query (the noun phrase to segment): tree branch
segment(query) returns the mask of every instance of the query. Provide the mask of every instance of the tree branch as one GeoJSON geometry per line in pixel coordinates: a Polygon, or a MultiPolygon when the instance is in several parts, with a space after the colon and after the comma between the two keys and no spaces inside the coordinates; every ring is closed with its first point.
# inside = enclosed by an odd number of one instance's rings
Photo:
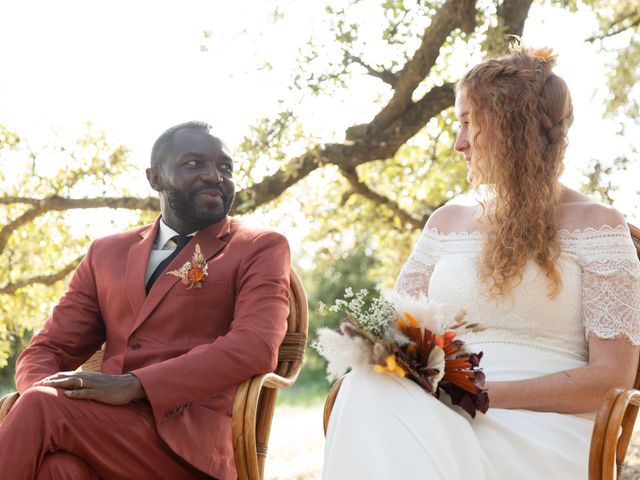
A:
{"type": "Polygon", "coordinates": [[[459,28],[470,34],[475,28],[475,0],[448,0],[432,18],[431,22],[424,32],[421,44],[413,56],[396,75],[397,79],[392,98],[384,108],[380,111],[369,125],[368,133],[375,135],[386,128],[411,105],[413,92],[416,88],[428,75],[440,54],[440,48],[452,31],[459,28]]]}
{"type": "Polygon", "coordinates": [[[505,27],[507,35],[511,35],[522,36],[524,30],[524,26],[533,0],[504,0],[497,8],[497,15],[501,22],[505,27]]]}
{"type": "Polygon", "coordinates": [[[14,294],[19,289],[31,285],[36,284],[51,285],[56,282],[63,279],[76,268],[84,256],[85,255],[81,255],[68,264],[60,270],[52,274],[42,275],[24,279],[12,283],[8,283],[0,287],[0,294],[14,294]]]}
{"type": "Polygon", "coordinates": [[[365,62],[359,57],[352,54],[345,49],[343,49],[345,61],[345,63],[355,63],[365,68],[365,69],[369,75],[380,79],[384,82],[394,87],[397,82],[397,76],[390,71],[383,69],[375,69],[365,62]]]}
{"type": "Polygon", "coordinates": [[[626,13],[612,21],[602,34],[592,36],[584,40],[591,43],[594,41],[612,37],[640,25],[640,11],[634,9],[634,11],[626,13]],[[620,25],[626,20],[635,16],[628,25],[620,25]]]}
{"type": "Polygon", "coordinates": [[[67,198],[56,196],[39,199],[5,196],[7,197],[0,197],[0,204],[22,204],[33,205],[26,212],[4,226],[0,231],[0,254],[4,249],[12,233],[17,229],[49,211],[61,211],[75,209],[104,208],[116,208],[150,210],[159,210],[159,200],[156,198],[142,198],[126,197],[118,198],[112,197],[90,198],[67,198]]]}
{"type": "Polygon", "coordinates": [[[57,196],[53,196],[41,198],[10,196],[0,196],[0,204],[24,204],[33,206],[47,211],[52,210],[85,209],[83,208],[116,208],[150,210],[159,210],[159,199],[151,197],[144,198],[134,197],[106,197],[84,198],[69,198],[57,196]]]}
{"type": "Polygon", "coordinates": [[[403,144],[417,133],[434,116],[453,105],[455,98],[452,84],[447,83],[433,88],[419,101],[410,105],[406,112],[385,130],[378,134],[342,143],[331,143],[314,146],[305,154],[290,161],[273,175],[236,194],[236,202],[231,212],[235,214],[245,214],[278,197],[288,188],[304,178],[317,168],[327,164],[333,164],[340,167],[351,168],[371,161],[391,158],[403,144]]]}
{"type": "Polygon", "coordinates": [[[341,173],[349,182],[355,192],[379,205],[383,205],[390,209],[403,223],[409,225],[415,229],[422,229],[423,226],[421,218],[416,218],[401,208],[397,203],[385,196],[371,190],[365,183],[361,182],[355,169],[356,168],[340,168],[341,173]]]}
{"type": "Polygon", "coordinates": [[[0,253],[3,252],[10,237],[13,232],[14,231],[21,226],[28,223],[43,213],[40,209],[36,208],[31,208],[24,213],[16,219],[4,226],[0,231],[0,253]]]}

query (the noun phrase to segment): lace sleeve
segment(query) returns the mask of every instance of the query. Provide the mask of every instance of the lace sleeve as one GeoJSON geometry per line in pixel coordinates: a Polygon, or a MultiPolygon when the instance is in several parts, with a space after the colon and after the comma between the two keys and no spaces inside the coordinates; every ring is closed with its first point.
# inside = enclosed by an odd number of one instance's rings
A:
{"type": "Polygon", "coordinates": [[[576,244],[583,271],[583,313],[585,332],[587,339],[591,333],[600,338],[610,339],[624,336],[634,345],[640,345],[640,262],[626,226],[621,226],[614,228],[609,227],[597,230],[590,229],[583,232],[576,244]]]}
{"type": "Polygon", "coordinates": [[[431,230],[425,227],[415,246],[413,251],[404,265],[395,283],[394,290],[399,293],[407,296],[416,297],[428,297],[428,288],[430,278],[437,260],[442,253],[442,247],[437,238],[438,234],[436,230],[431,230]]]}

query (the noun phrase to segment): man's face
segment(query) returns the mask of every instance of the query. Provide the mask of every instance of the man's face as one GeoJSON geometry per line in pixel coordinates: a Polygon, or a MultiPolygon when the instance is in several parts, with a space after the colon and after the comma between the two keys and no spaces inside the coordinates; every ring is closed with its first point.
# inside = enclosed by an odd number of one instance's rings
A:
{"type": "Polygon", "coordinates": [[[189,233],[220,221],[225,218],[233,202],[235,187],[233,180],[233,163],[230,152],[220,140],[199,129],[187,129],[176,132],[171,146],[159,169],[158,177],[160,188],[156,187],[164,198],[162,215],[167,224],[181,233],[189,233]]]}

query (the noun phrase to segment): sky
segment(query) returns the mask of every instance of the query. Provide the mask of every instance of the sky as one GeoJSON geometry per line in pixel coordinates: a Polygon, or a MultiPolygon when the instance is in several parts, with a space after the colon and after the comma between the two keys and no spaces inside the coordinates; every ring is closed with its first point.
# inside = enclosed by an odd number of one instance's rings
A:
{"type": "MultiPolygon", "coordinates": [[[[0,0],[0,123],[18,131],[36,145],[50,142],[53,129],[66,138],[80,137],[87,121],[108,132],[114,142],[122,142],[130,148],[132,159],[141,166],[139,180],[144,184],[143,172],[153,140],[167,127],[186,120],[198,119],[210,122],[233,150],[256,119],[276,112],[279,98],[285,98],[298,47],[304,44],[320,16],[323,2],[259,0],[236,2],[212,0],[158,1],[124,1],[68,0],[64,1],[0,0]],[[287,13],[284,19],[274,24],[271,20],[275,5],[287,13]],[[266,59],[274,66],[271,70],[261,68],[266,59]]],[[[571,16],[563,11],[533,8],[523,37],[528,44],[552,46],[559,55],[557,72],[567,80],[574,99],[575,114],[563,181],[576,189],[590,157],[607,159],[626,152],[633,133],[625,141],[614,135],[616,125],[603,120],[603,98],[605,59],[596,57],[583,40],[591,34],[596,25],[588,15],[571,16]]],[[[350,96],[349,116],[336,115],[344,98],[309,107],[305,121],[317,131],[330,135],[356,121],[366,121],[376,108],[365,85],[350,96]]],[[[638,167],[614,180],[621,185],[615,205],[636,223],[640,222],[637,191],[630,180],[640,177],[638,167]]]]}

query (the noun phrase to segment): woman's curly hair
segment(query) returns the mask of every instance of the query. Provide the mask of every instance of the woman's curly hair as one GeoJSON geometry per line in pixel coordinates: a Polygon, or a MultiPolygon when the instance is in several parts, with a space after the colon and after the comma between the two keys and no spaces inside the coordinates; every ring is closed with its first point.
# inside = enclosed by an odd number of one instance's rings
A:
{"type": "Polygon", "coordinates": [[[567,132],[573,120],[573,109],[570,94],[566,82],[552,72],[556,58],[549,49],[518,48],[504,57],[484,61],[467,72],[457,85],[457,92],[465,91],[470,109],[473,179],[474,185],[485,184],[495,192],[495,204],[486,205],[483,225],[486,235],[480,269],[480,277],[490,283],[490,291],[493,296],[505,295],[520,282],[527,260],[531,258],[542,268],[550,282],[549,297],[554,297],[561,290],[561,280],[556,263],[560,250],[555,218],[560,194],[558,179],[563,169],[563,158],[567,144],[567,132]]]}

